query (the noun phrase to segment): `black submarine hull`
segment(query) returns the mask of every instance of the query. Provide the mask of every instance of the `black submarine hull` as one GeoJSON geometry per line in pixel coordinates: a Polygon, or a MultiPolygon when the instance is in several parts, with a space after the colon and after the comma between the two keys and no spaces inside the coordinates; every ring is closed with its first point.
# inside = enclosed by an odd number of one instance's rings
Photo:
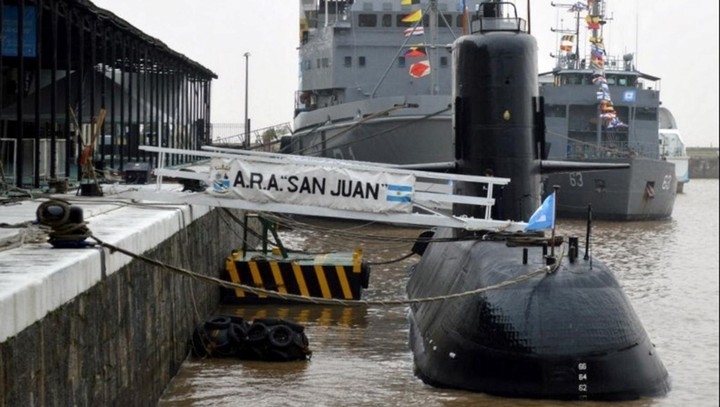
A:
{"type": "MultiPolygon", "coordinates": [[[[572,264],[566,256],[553,273],[546,273],[506,287],[439,302],[416,304],[410,309],[410,346],[413,353],[416,374],[426,383],[438,387],[455,388],[507,397],[603,400],[628,400],[665,394],[670,390],[669,376],[632,306],[610,270],[600,262],[577,259],[572,264]]],[[[509,247],[506,241],[467,240],[467,241],[430,244],[412,272],[408,287],[409,298],[423,298],[467,292],[513,280],[546,266],[542,247],[509,247]],[[528,264],[523,264],[523,249],[527,249],[528,264]]],[[[440,229],[435,236],[442,239],[455,236],[452,230],[440,229]]]]}
{"type": "MultiPolygon", "coordinates": [[[[441,301],[413,303],[409,313],[410,327],[409,339],[417,376],[432,386],[462,389],[509,397],[600,400],[624,400],[666,394],[670,388],[669,376],[632,306],[608,267],[596,259],[584,259],[575,245],[572,263],[563,253],[571,251],[567,246],[552,246],[546,256],[540,246],[523,246],[512,242],[545,237],[529,233],[510,235],[494,232],[439,229],[424,247],[421,260],[412,268],[406,287],[409,299],[441,297],[491,288],[552,264],[557,269],[508,286],[441,301]],[[527,249],[527,262],[523,258],[523,249],[527,249]]],[[[478,33],[461,37],[453,44],[453,83],[455,150],[459,173],[482,176],[486,168],[511,181],[497,198],[493,213],[495,219],[527,220],[540,204],[544,130],[542,101],[538,100],[536,43],[533,37],[519,29],[478,33]]],[[[485,213],[469,206],[455,205],[453,215],[479,217],[485,213]]],[[[480,187],[456,182],[454,187],[457,194],[482,195],[480,187]]]]}

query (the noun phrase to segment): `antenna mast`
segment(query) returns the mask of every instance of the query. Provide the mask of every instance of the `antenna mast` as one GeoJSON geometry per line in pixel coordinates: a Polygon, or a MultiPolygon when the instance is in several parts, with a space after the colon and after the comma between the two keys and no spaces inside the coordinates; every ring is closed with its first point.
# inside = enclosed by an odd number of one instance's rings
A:
{"type": "Polygon", "coordinates": [[[562,41],[561,39],[560,50],[561,52],[556,55],[551,54],[552,57],[558,59],[557,66],[565,65],[565,67],[577,69],[579,60],[580,30],[580,12],[586,9],[581,7],[582,3],[567,4],[563,3],[557,3],[551,2],[552,7],[567,8],[569,12],[574,12],[575,16],[575,30],[561,28],[557,29],[551,28],[552,32],[560,34],[570,34],[574,35],[574,52],[565,50],[564,51],[562,41]],[[567,52],[565,61],[563,58],[562,52],[567,52]]]}

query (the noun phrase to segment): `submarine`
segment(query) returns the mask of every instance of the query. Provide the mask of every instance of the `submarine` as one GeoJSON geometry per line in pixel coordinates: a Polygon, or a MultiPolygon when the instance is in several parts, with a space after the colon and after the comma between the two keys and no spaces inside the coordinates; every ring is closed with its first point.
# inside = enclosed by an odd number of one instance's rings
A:
{"type": "MultiPolygon", "coordinates": [[[[406,289],[409,300],[450,296],[442,301],[412,302],[409,308],[409,346],[413,354],[414,374],[427,384],[506,397],[569,400],[628,400],[665,395],[671,388],[670,377],[631,304],[609,267],[582,250],[576,237],[546,236],[546,231],[514,232],[437,228],[420,234],[413,251],[422,257],[410,268],[406,289]]],[[[451,46],[453,66],[453,119],[457,173],[482,176],[490,168],[495,176],[511,178],[493,207],[493,218],[526,221],[541,204],[542,173],[565,171],[572,163],[546,162],[542,100],[538,97],[537,44],[511,2],[483,2],[472,18],[470,34],[457,38],[451,46]]],[[[484,208],[457,204],[452,207],[454,216],[484,217],[484,208]]],[[[479,186],[458,182],[452,186],[458,194],[483,196],[479,186]]],[[[557,200],[562,199],[562,191],[557,191],[557,200]]]]}

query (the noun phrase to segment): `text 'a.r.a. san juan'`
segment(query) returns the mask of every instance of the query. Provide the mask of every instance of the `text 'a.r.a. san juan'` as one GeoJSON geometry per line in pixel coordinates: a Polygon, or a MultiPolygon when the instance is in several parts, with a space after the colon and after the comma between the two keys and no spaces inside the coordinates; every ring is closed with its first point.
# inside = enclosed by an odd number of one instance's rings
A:
{"type": "Polygon", "coordinates": [[[212,186],[210,193],[261,203],[270,202],[331,208],[358,211],[383,212],[410,212],[412,208],[415,177],[407,174],[398,174],[382,171],[367,171],[344,168],[290,164],[247,162],[232,160],[218,163],[212,166],[210,177],[212,186]]]}
{"type": "Polygon", "coordinates": [[[380,195],[380,188],[384,188],[388,185],[369,182],[364,182],[359,180],[338,178],[330,181],[325,177],[269,174],[253,172],[246,174],[238,170],[231,186],[235,188],[242,188],[281,192],[320,195],[325,195],[378,200],[380,195]]]}

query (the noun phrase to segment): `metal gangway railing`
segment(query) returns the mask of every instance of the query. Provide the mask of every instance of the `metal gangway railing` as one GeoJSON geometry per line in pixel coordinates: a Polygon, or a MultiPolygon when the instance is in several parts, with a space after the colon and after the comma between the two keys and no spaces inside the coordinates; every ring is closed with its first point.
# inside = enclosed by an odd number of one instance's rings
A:
{"type": "Polygon", "coordinates": [[[522,231],[528,225],[522,221],[495,220],[490,217],[495,200],[491,197],[493,189],[509,184],[510,179],[504,178],[441,173],[403,169],[393,165],[222,148],[207,146],[197,151],[148,146],[140,146],[142,150],[159,154],[159,167],[154,170],[157,180],[155,189],[140,189],[123,194],[132,198],[150,201],[232,208],[261,212],[269,212],[383,222],[411,225],[449,227],[470,230],[522,231]],[[418,190],[419,179],[446,185],[458,182],[486,184],[487,197],[455,195],[450,187],[440,191],[418,190]],[[484,218],[457,216],[445,211],[434,209],[439,205],[461,204],[485,207],[484,218]],[[194,167],[179,169],[165,168],[163,164],[171,154],[191,155],[202,159],[194,167]],[[177,184],[169,185],[163,182],[164,177],[188,180],[207,184],[197,192],[181,191],[177,184]]]}

